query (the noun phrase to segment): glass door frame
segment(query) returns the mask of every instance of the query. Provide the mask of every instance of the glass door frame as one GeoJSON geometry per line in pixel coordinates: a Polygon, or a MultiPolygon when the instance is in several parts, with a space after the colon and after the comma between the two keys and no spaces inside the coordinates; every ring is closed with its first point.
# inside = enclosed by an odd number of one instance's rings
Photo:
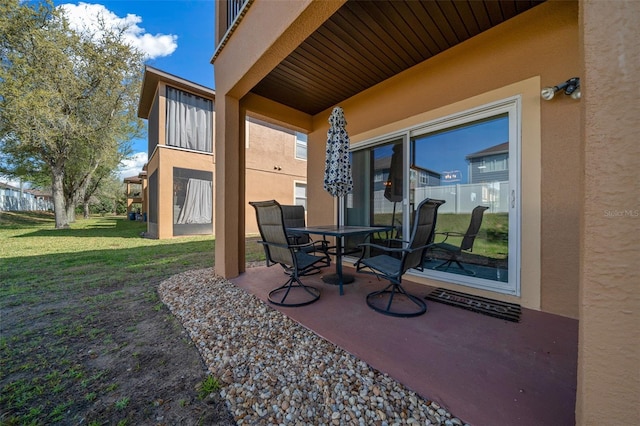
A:
{"type": "Polygon", "coordinates": [[[443,117],[352,145],[351,152],[372,148],[392,141],[402,139],[403,167],[404,172],[402,209],[403,235],[410,235],[410,181],[409,177],[410,163],[410,141],[412,137],[423,135],[503,114],[508,114],[509,130],[509,188],[508,215],[509,219],[508,250],[508,280],[506,284],[501,282],[429,269],[424,271],[412,270],[407,273],[413,275],[509,295],[520,296],[521,292],[520,278],[521,248],[521,143],[522,138],[521,131],[522,103],[521,96],[517,95],[443,117]]]}

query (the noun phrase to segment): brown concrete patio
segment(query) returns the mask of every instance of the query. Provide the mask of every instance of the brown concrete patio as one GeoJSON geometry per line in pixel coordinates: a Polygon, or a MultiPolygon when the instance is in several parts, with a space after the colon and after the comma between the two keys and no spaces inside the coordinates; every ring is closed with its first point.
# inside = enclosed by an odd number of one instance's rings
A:
{"type": "MultiPolygon", "coordinates": [[[[273,307],[380,371],[389,375],[426,399],[436,401],[464,421],[475,426],[496,425],[538,426],[575,424],[574,410],[576,389],[578,321],[523,308],[520,323],[506,321],[427,300],[428,313],[414,318],[398,318],[382,315],[370,309],[365,302],[365,294],[387,285],[374,277],[355,273],[352,268],[345,267],[345,272],[355,274],[355,282],[345,286],[345,296],[339,296],[337,286],[325,284],[319,275],[304,277],[303,282],[321,289],[320,300],[311,305],[295,308],[273,307]]],[[[281,267],[252,267],[231,282],[266,301],[268,291],[287,281],[281,267]]],[[[407,281],[404,287],[422,298],[432,289],[407,281]]]]}

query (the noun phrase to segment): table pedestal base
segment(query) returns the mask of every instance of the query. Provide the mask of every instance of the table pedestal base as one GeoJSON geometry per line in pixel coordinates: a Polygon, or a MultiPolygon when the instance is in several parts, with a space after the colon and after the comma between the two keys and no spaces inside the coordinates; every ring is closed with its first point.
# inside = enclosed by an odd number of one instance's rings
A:
{"type": "MultiPolygon", "coordinates": [[[[339,285],[339,278],[338,274],[335,273],[333,274],[322,275],[322,281],[328,284],[335,285],[339,285]]],[[[355,279],[353,275],[345,274],[343,274],[343,285],[349,284],[353,282],[355,279]]]]}

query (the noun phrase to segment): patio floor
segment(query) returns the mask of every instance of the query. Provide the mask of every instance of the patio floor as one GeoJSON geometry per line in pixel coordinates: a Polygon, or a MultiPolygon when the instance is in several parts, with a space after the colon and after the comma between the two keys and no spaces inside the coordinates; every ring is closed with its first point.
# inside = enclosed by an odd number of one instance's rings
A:
{"type": "MultiPolygon", "coordinates": [[[[428,313],[414,318],[398,318],[382,315],[370,309],[365,302],[366,294],[385,285],[372,276],[355,273],[353,269],[345,266],[344,271],[357,277],[355,282],[344,287],[344,295],[340,297],[337,286],[324,283],[319,275],[304,277],[303,282],[321,289],[320,300],[310,305],[296,308],[273,307],[380,371],[387,374],[428,400],[436,401],[462,420],[472,425],[510,426],[573,425],[576,387],[578,324],[576,320],[523,308],[520,323],[515,323],[434,302],[427,302],[428,313]]],[[[251,267],[231,282],[266,301],[268,291],[287,281],[281,267],[251,267]]],[[[404,280],[405,288],[421,298],[433,289],[404,280]]]]}

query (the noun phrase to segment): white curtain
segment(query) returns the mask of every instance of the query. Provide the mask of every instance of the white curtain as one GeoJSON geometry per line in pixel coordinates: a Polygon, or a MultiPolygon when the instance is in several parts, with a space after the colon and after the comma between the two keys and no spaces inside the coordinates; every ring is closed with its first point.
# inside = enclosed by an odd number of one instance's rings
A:
{"type": "Polygon", "coordinates": [[[205,152],[212,152],[213,105],[212,101],[167,86],[167,103],[166,140],[167,145],[205,152]]]}
{"type": "Polygon", "coordinates": [[[212,222],[212,181],[196,179],[189,179],[187,185],[185,200],[177,220],[177,224],[207,224],[212,222]]]}

